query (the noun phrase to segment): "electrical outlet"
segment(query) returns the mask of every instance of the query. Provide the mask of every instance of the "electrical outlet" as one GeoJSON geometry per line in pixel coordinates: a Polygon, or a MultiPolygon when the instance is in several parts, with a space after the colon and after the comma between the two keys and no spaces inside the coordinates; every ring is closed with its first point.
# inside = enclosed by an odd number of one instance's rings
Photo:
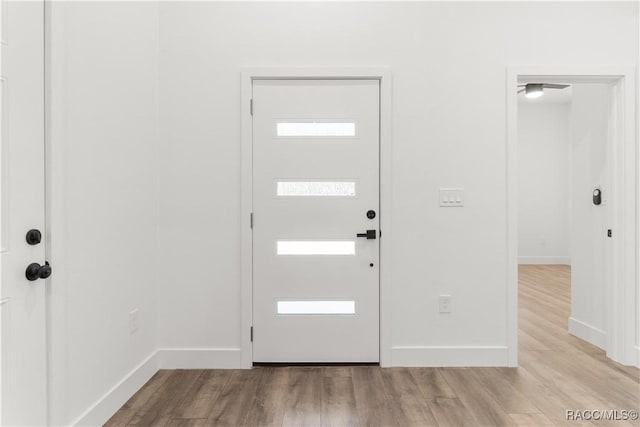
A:
{"type": "Polygon", "coordinates": [[[442,313],[451,313],[452,309],[452,299],[451,295],[440,295],[439,298],[439,312],[442,313]]]}
{"type": "Polygon", "coordinates": [[[139,311],[137,308],[129,312],[130,328],[130,334],[133,334],[137,332],[138,328],[138,323],[139,311]]]}

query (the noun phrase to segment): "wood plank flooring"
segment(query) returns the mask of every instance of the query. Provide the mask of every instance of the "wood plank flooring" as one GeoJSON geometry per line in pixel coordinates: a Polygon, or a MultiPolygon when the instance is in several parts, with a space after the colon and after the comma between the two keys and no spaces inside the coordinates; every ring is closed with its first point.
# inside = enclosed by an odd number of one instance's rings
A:
{"type": "Polygon", "coordinates": [[[107,426],[424,426],[615,426],[640,425],[640,421],[569,421],[565,419],[567,409],[638,409],[640,405],[640,370],[622,366],[607,359],[603,351],[567,333],[570,297],[570,268],[565,266],[521,266],[519,297],[519,368],[382,368],[371,366],[336,367],[260,367],[249,370],[161,370],[108,421],[107,426]]]}

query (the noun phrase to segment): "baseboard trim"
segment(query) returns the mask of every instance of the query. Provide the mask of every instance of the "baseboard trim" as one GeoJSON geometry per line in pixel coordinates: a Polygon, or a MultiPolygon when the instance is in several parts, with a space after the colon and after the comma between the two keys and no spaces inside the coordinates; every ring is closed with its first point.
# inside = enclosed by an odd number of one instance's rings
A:
{"type": "Polygon", "coordinates": [[[522,265],[537,265],[535,264],[544,265],[544,264],[551,265],[571,265],[571,261],[570,257],[564,256],[519,256],[518,259],[518,263],[522,265]]]}
{"type": "Polygon", "coordinates": [[[392,348],[392,366],[419,367],[503,367],[508,366],[508,347],[504,346],[396,346],[392,348]]]}
{"type": "Polygon", "coordinates": [[[159,366],[160,369],[238,369],[242,368],[241,359],[241,348],[162,348],[158,350],[159,366]]]}
{"type": "Polygon", "coordinates": [[[112,415],[158,371],[158,352],[154,351],[135,368],[91,406],[70,425],[75,426],[101,426],[107,422],[112,415]]]}
{"type": "Polygon", "coordinates": [[[590,343],[602,349],[606,349],[606,332],[586,323],[571,317],[570,316],[568,323],[568,332],[573,335],[590,343]]]}

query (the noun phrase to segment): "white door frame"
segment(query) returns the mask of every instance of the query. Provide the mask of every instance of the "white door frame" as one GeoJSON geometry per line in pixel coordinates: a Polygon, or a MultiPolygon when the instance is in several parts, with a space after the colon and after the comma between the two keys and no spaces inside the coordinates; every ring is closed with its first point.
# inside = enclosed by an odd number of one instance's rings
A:
{"type": "Polygon", "coordinates": [[[391,291],[390,282],[391,274],[390,267],[391,249],[388,243],[391,230],[390,206],[391,196],[391,75],[389,68],[373,67],[371,68],[246,68],[241,70],[241,256],[241,368],[251,368],[253,363],[253,354],[250,333],[253,303],[252,286],[253,269],[252,256],[252,231],[250,227],[250,219],[252,211],[253,177],[252,147],[253,143],[251,107],[252,85],[254,80],[301,79],[353,79],[380,80],[380,228],[384,233],[380,241],[380,366],[391,366],[391,291]]]}
{"type": "Polygon", "coordinates": [[[506,78],[507,140],[507,339],[509,349],[508,366],[518,366],[518,263],[517,259],[518,243],[518,194],[517,185],[518,175],[517,152],[517,87],[519,78],[542,77],[557,82],[580,83],[613,83],[612,94],[614,98],[615,119],[612,146],[612,190],[614,194],[612,206],[613,247],[611,275],[607,298],[607,340],[606,351],[608,357],[622,364],[640,366],[640,352],[638,345],[637,307],[640,307],[640,296],[638,292],[638,230],[638,163],[636,108],[636,69],[631,66],[509,66],[506,78]]]}

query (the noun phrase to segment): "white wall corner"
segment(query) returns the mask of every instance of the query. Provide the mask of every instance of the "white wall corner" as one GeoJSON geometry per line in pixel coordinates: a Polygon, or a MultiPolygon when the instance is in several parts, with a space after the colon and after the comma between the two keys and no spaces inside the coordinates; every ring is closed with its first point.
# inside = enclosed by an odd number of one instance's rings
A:
{"type": "Polygon", "coordinates": [[[162,348],[158,350],[159,369],[242,369],[242,353],[240,348],[162,348]]]}
{"type": "Polygon", "coordinates": [[[158,370],[158,352],[154,351],[136,367],[92,405],[81,415],[70,424],[73,426],[101,426],[127,402],[158,370]]]}
{"type": "Polygon", "coordinates": [[[606,349],[606,332],[600,329],[572,317],[570,317],[568,323],[568,332],[573,335],[590,343],[602,349],[606,349]]]}
{"type": "Polygon", "coordinates": [[[236,369],[241,368],[241,348],[163,348],[155,351],[150,355],[77,418],[71,425],[76,426],[101,426],[114,414],[160,369],[236,369]]]}
{"type": "Polygon", "coordinates": [[[509,366],[509,352],[507,346],[394,346],[392,349],[392,366],[417,367],[504,367],[509,366]]]}
{"type": "Polygon", "coordinates": [[[567,256],[518,256],[518,264],[523,265],[571,265],[571,258],[567,256]]]}

